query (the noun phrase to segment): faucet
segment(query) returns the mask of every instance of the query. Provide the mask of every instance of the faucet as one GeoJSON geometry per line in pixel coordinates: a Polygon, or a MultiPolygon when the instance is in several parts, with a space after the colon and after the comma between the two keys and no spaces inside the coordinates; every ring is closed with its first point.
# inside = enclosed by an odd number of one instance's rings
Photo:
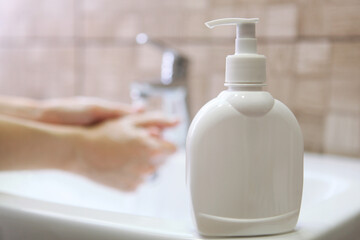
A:
{"type": "Polygon", "coordinates": [[[187,73],[188,59],[178,51],[158,40],[150,39],[148,35],[144,33],[139,33],[136,37],[136,41],[139,45],[150,44],[156,47],[162,51],[162,57],[160,77],[157,82],[153,83],[141,82],[135,82],[131,84],[131,97],[134,105],[139,105],[143,106],[148,110],[162,111],[164,113],[168,115],[173,115],[181,119],[181,123],[174,129],[168,130],[164,137],[169,140],[175,142],[179,147],[183,147],[185,144],[186,135],[189,123],[189,110],[187,84],[187,73]]]}
{"type": "Polygon", "coordinates": [[[188,61],[186,57],[181,54],[176,50],[167,46],[167,45],[158,40],[154,40],[149,38],[147,34],[143,33],[139,33],[136,37],[136,42],[141,45],[148,43],[159,48],[164,53],[162,54],[161,73],[160,82],[165,85],[177,84],[181,83],[186,84],[187,70],[188,61]]]}

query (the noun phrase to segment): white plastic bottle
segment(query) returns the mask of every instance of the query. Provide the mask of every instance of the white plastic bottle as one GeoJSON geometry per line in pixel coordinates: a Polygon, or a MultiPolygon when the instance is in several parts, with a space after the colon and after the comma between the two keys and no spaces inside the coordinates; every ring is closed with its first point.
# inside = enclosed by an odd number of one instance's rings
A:
{"type": "Polygon", "coordinates": [[[237,25],[236,49],[235,54],[226,57],[226,73],[225,86],[229,87],[215,98],[202,107],[193,120],[188,133],[186,146],[187,164],[187,181],[189,186],[194,217],[199,233],[206,236],[247,236],[273,234],[291,231],[297,223],[301,203],[303,180],[303,141],[300,127],[293,113],[282,103],[274,98],[267,92],[262,90],[266,78],[265,69],[265,56],[256,53],[255,24],[259,19],[226,18],[207,22],[206,25],[211,28],[220,25],[237,25]]]}

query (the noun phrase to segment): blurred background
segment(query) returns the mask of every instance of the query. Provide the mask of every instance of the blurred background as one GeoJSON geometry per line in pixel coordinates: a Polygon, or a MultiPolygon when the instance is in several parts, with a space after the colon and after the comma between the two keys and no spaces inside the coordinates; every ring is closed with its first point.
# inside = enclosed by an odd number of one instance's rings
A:
{"type": "Polygon", "coordinates": [[[312,1],[298,0],[195,0],[47,0],[2,0],[0,4],[0,94],[22,96],[40,99],[81,95],[102,97],[106,99],[131,102],[129,91],[132,82],[159,80],[163,52],[150,44],[138,45],[135,40],[138,33],[144,32],[153,40],[161,41],[182,53],[189,60],[187,81],[191,116],[195,114],[203,104],[215,96],[223,89],[226,54],[233,54],[235,30],[232,26],[209,30],[204,25],[205,21],[226,17],[260,17],[257,32],[260,53],[267,56],[267,87],[273,96],[288,105],[295,114],[301,126],[307,151],[336,154],[360,157],[360,0],[316,0],[312,1]]]}

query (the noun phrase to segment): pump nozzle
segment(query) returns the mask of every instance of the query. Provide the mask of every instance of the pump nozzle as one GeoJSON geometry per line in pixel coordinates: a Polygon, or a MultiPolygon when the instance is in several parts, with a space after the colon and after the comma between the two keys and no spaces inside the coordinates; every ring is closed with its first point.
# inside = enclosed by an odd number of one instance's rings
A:
{"type": "Polygon", "coordinates": [[[259,19],[257,18],[226,18],[210,21],[205,23],[206,27],[212,28],[216,26],[229,25],[237,25],[237,30],[235,44],[235,55],[228,55],[226,59],[226,76],[225,85],[244,84],[263,84],[266,79],[266,57],[257,53],[257,45],[255,33],[255,25],[259,19]]]}
{"type": "Polygon", "coordinates": [[[257,23],[259,19],[257,18],[222,18],[224,19],[219,19],[211,21],[205,23],[206,27],[213,28],[216,26],[229,25],[237,25],[236,31],[235,50],[235,54],[250,53],[256,53],[257,49],[256,39],[255,34],[255,23],[257,23]]]}

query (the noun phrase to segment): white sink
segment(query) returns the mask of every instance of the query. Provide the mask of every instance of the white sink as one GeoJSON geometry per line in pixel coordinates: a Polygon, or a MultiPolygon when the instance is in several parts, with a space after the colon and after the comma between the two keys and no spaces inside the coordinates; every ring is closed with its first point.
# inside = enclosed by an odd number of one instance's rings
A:
{"type": "MultiPolygon", "coordinates": [[[[58,171],[36,171],[6,172],[0,173],[0,240],[27,239],[43,240],[54,239],[140,239],[203,239],[195,231],[191,218],[185,186],[185,170],[184,153],[180,151],[171,158],[160,170],[156,179],[151,179],[134,194],[125,194],[91,182],[81,177],[58,171]]],[[[295,230],[290,233],[278,235],[248,238],[252,240],[263,239],[349,239],[353,240],[360,239],[360,160],[325,155],[305,154],[305,176],[303,200],[299,221],[295,230]]]]}

